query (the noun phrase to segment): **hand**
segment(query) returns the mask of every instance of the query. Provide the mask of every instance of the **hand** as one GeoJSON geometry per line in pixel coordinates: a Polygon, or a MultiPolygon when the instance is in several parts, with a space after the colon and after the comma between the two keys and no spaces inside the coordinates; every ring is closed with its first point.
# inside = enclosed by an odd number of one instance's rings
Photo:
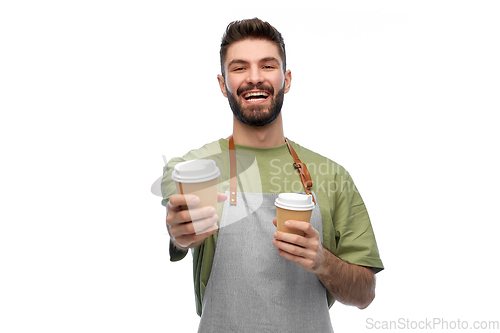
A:
{"type": "MultiPolygon", "coordinates": [[[[326,258],[326,251],[320,241],[319,232],[313,228],[311,224],[307,222],[290,220],[284,223],[287,228],[300,230],[304,232],[305,236],[277,231],[274,234],[273,245],[278,248],[278,254],[289,260],[297,263],[309,272],[319,274],[324,270],[324,265],[326,258]]],[[[277,226],[277,221],[275,218],[272,223],[277,226]]]]}
{"type": "MultiPolygon", "coordinates": [[[[167,206],[167,215],[166,220],[167,226],[171,239],[177,247],[185,249],[195,247],[201,244],[206,238],[215,233],[218,229],[217,222],[219,218],[216,209],[210,206],[191,209],[188,210],[187,207],[192,207],[200,203],[200,199],[195,195],[177,195],[170,196],[167,206]]],[[[218,202],[222,202],[227,199],[227,195],[218,193],[218,202]]]]}

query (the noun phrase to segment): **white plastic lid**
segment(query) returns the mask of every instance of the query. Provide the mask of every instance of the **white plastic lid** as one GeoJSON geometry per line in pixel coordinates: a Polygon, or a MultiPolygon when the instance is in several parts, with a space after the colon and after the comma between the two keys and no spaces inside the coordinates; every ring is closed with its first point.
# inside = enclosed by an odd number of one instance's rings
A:
{"type": "Polygon", "coordinates": [[[281,193],[275,201],[275,205],[283,209],[302,211],[310,210],[314,208],[314,204],[313,200],[312,195],[293,193],[281,193]]]}
{"type": "Polygon", "coordinates": [[[171,177],[174,181],[184,183],[196,183],[208,181],[212,180],[220,176],[220,171],[216,164],[214,160],[208,159],[198,159],[194,160],[191,160],[179,163],[175,165],[174,170],[171,177]]]}

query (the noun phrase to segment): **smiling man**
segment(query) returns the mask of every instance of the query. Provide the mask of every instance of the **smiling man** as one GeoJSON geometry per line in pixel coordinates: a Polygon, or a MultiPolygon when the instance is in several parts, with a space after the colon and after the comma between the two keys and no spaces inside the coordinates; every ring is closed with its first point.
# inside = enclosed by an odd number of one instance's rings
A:
{"type": "MultiPolygon", "coordinates": [[[[284,96],[290,89],[292,76],[286,65],[285,46],[281,34],[268,23],[257,19],[230,22],[221,43],[221,73],[217,78],[222,93],[228,100],[233,113],[233,134],[227,138],[210,143],[179,158],[173,159],[165,166],[162,184],[163,203],[167,208],[167,226],[171,239],[170,253],[172,262],[184,258],[189,248],[193,249],[194,276],[197,311],[201,317],[199,332],[333,332],[328,309],[336,301],[362,309],[367,307],[375,297],[375,274],[383,269],[369,217],[362,199],[347,171],[336,163],[285,138],[281,112],[284,96]],[[219,180],[219,210],[203,207],[185,211],[182,207],[196,204],[199,200],[195,196],[177,194],[171,176],[174,167],[178,162],[213,155],[220,170],[229,170],[229,177],[219,180]],[[278,194],[284,192],[303,192],[312,195],[316,204],[309,223],[291,220],[286,223],[288,228],[303,232],[304,236],[276,231],[276,213],[274,203],[278,194]],[[255,159],[259,173],[243,173],[241,166],[243,158],[250,155],[255,159]],[[287,167],[292,163],[296,169],[292,174],[287,167]]],[[[328,139],[318,133],[318,139],[328,139]]]]}
{"type": "Polygon", "coordinates": [[[257,39],[247,39],[233,43],[227,51],[226,58],[231,59],[224,67],[223,73],[227,73],[227,83],[223,75],[218,75],[219,84],[224,95],[228,100],[236,120],[245,125],[252,126],[264,126],[273,122],[280,114],[283,102],[284,94],[289,90],[291,78],[290,70],[283,73],[284,66],[275,44],[269,40],[257,39]],[[263,54],[274,55],[260,58],[263,54]],[[283,88],[283,80],[285,80],[285,85],[283,88]]]}

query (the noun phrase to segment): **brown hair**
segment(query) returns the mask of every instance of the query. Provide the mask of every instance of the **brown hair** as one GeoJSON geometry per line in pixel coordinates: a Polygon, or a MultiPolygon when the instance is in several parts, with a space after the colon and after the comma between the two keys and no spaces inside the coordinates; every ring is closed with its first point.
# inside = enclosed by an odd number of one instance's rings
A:
{"type": "Polygon", "coordinates": [[[278,47],[279,52],[283,62],[283,71],[286,71],[286,57],[284,41],[280,32],[267,22],[265,22],[257,18],[231,22],[227,27],[222,39],[220,51],[221,71],[223,76],[225,76],[224,69],[224,63],[227,50],[231,44],[246,39],[265,39],[275,43],[278,47]]]}

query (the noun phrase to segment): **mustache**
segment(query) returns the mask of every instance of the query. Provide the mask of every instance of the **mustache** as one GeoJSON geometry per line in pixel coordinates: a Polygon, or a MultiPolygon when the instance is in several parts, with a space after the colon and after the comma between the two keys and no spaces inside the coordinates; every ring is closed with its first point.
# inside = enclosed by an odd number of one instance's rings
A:
{"type": "Polygon", "coordinates": [[[236,92],[236,95],[239,95],[244,92],[250,90],[262,90],[267,91],[272,95],[274,95],[274,89],[272,86],[268,86],[261,84],[256,84],[258,85],[250,86],[246,86],[238,88],[236,92]]]}

